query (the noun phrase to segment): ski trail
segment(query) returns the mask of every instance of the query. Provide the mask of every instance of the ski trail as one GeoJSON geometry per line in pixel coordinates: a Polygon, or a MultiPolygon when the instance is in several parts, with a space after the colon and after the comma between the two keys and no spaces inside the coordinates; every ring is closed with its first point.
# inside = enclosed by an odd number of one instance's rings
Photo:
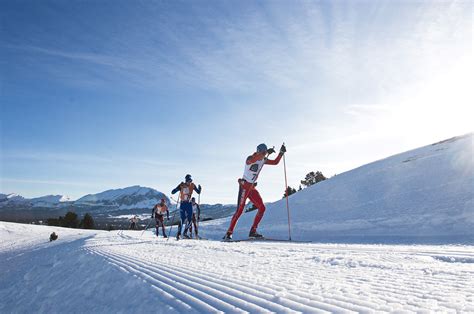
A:
{"type": "MultiPolygon", "coordinates": [[[[195,276],[191,275],[185,271],[177,270],[179,271],[174,270],[175,268],[169,266],[163,267],[152,265],[148,263],[142,262],[139,260],[122,256],[114,255],[117,257],[140,264],[140,265],[144,265],[150,269],[169,273],[173,275],[187,284],[194,285],[196,282],[200,285],[196,287],[203,289],[209,288],[215,288],[209,292],[219,294],[219,297],[227,297],[221,293],[225,292],[231,295],[238,295],[247,299],[248,304],[253,304],[251,302],[258,304],[269,305],[264,302],[259,302],[259,299],[255,297],[251,294],[247,295],[242,295],[241,293],[242,291],[230,288],[224,284],[221,284],[195,276]]],[[[277,304],[273,304],[273,308],[266,310],[282,311],[285,309],[277,304]]],[[[258,310],[262,310],[265,308],[251,306],[245,310],[251,311],[258,310]]],[[[253,293],[258,293],[255,289],[253,293]]]]}
{"type": "MultiPolygon", "coordinates": [[[[174,280],[195,288],[226,301],[241,309],[251,312],[266,312],[293,313],[297,312],[316,313],[327,313],[327,311],[321,311],[321,308],[312,307],[305,304],[278,297],[275,291],[271,294],[264,294],[260,293],[255,289],[242,288],[241,286],[235,284],[231,286],[228,282],[219,283],[220,280],[214,280],[208,276],[206,279],[191,275],[187,272],[181,271],[169,266],[161,267],[143,262],[139,260],[109,253],[103,253],[112,258],[117,258],[126,261],[130,264],[134,264],[149,272],[173,274],[169,277],[174,280]],[[278,299],[279,304],[272,301],[278,299]]],[[[343,314],[344,310],[336,307],[322,306],[331,311],[338,310],[343,314]]]]}
{"type": "Polygon", "coordinates": [[[473,306],[474,281],[474,265],[469,259],[473,253],[469,247],[406,246],[388,246],[352,245],[249,243],[227,245],[214,241],[179,241],[168,242],[156,238],[139,241],[122,238],[118,239],[100,238],[89,241],[86,248],[126,271],[132,276],[138,277],[182,302],[181,307],[173,303],[172,306],[180,311],[196,311],[240,313],[244,312],[257,313],[269,312],[286,313],[329,313],[418,312],[436,312],[469,311],[473,306]]]}
{"type": "Polygon", "coordinates": [[[303,310],[308,310],[300,305],[304,305],[310,308],[326,310],[332,312],[336,311],[340,313],[352,313],[352,311],[347,308],[339,306],[332,306],[328,303],[311,301],[304,298],[295,296],[290,294],[285,297],[278,296],[280,290],[282,289],[274,286],[272,287],[268,285],[261,285],[256,288],[255,286],[244,281],[241,281],[228,277],[224,280],[212,277],[209,273],[203,273],[197,270],[188,268],[183,266],[179,268],[172,266],[165,266],[168,268],[173,268],[179,271],[178,272],[197,275],[205,280],[209,282],[219,283],[226,286],[235,288],[235,290],[247,293],[247,294],[257,296],[264,296],[271,299],[277,298],[279,302],[289,307],[294,307],[303,310]]]}
{"type": "MultiPolygon", "coordinates": [[[[190,291],[190,289],[185,289],[186,293],[175,287],[176,283],[162,276],[152,276],[139,270],[131,265],[109,256],[107,254],[96,251],[91,251],[105,258],[105,259],[113,261],[114,265],[122,267],[131,273],[135,274],[139,277],[146,279],[145,281],[152,283],[154,287],[161,291],[165,292],[180,300],[179,305],[184,305],[184,310],[198,313],[201,312],[219,312],[216,308],[199,299],[199,294],[192,293],[198,291],[190,291]],[[155,278],[159,277],[159,279],[155,278]]],[[[180,288],[186,288],[179,285],[177,286],[180,288]]]]}
{"type": "Polygon", "coordinates": [[[240,312],[251,311],[256,311],[260,312],[265,309],[252,305],[252,304],[236,298],[229,297],[220,291],[186,279],[186,277],[181,277],[171,274],[164,276],[162,271],[154,269],[148,266],[142,266],[144,263],[135,262],[121,256],[106,253],[103,255],[113,260],[120,259],[121,261],[145,274],[152,276],[159,280],[166,280],[168,279],[179,285],[179,288],[191,294],[197,293],[201,300],[205,299],[208,304],[214,303],[213,305],[220,310],[227,312],[231,311],[234,312],[241,310],[240,312]]]}

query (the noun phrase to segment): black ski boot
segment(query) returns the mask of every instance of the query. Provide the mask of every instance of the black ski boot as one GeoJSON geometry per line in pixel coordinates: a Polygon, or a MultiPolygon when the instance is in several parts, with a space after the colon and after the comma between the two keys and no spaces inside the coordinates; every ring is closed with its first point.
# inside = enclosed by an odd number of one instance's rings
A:
{"type": "Polygon", "coordinates": [[[223,238],[224,241],[232,241],[232,234],[230,233],[226,233],[226,234],[223,238]]]}
{"type": "Polygon", "coordinates": [[[254,230],[252,232],[252,229],[249,233],[249,238],[262,239],[264,238],[264,236],[256,232],[258,231],[254,230]]]}
{"type": "Polygon", "coordinates": [[[191,238],[187,235],[189,234],[184,233],[186,234],[183,234],[183,238],[185,239],[189,239],[191,238]]]}
{"type": "Polygon", "coordinates": [[[164,233],[163,238],[167,238],[169,237],[165,234],[164,233]]]}
{"type": "Polygon", "coordinates": [[[181,236],[182,235],[178,234],[176,236],[176,240],[180,240],[181,236]]]}

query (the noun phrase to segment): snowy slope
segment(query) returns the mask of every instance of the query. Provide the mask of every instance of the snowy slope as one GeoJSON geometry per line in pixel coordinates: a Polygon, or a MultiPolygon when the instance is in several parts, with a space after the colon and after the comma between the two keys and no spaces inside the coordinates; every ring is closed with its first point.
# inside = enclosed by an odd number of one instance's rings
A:
{"type": "Polygon", "coordinates": [[[142,236],[140,231],[108,232],[87,231],[16,224],[0,222],[0,313],[129,313],[270,313],[371,313],[398,312],[403,313],[474,312],[474,246],[438,246],[364,245],[264,242],[223,243],[218,241],[174,240],[166,241],[147,232],[142,236]],[[50,244],[44,241],[53,229],[59,234],[60,239],[50,244]]]}
{"type": "MultiPolygon", "coordinates": [[[[416,237],[426,237],[436,239],[444,238],[449,242],[474,242],[474,184],[473,133],[430,145],[374,162],[319,183],[289,197],[291,211],[292,233],[293,239],[306,240],[324,240],[339,239],[350,241],[368,236],[386,242],[394,237],[408,237],[417,242],[416,237]]],[[[259,229],[267,236],[283,238],[288,238],[286,202],[282,200],[268,205],[259,229]]],[[[241,217],[234,236],[238,238],[246,237],[256,212],[251,212],[241,217]]],[[[229,218],[220,221],[208,222],[208,235],[215,238],[222,237],[229,223],[229,218]]]]}

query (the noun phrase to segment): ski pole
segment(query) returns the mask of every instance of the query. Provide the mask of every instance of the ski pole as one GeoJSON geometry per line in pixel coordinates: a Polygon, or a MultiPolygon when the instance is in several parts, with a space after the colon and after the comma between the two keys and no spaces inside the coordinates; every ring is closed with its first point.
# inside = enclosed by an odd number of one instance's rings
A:
{"type": "MultiPolygon", "coordinates": [[[[201,233],[200,232],[199,224],[200,220],[199,217],[200,219],[200,198],[201,194],[198,194],[198,201],[199,215],[197,221],[197,226],[196,224],[197,230],[195,232],[197,231],[197,234],[201,233]]],[[[199,237],[200,237],[198,234],[197,238],[199,241],[199,237]]]]}
{"type": "MultiPolygon", "coordinates": [[[[178,200],[176,200],[172,197],[170,197],[170,200],[175,201],[173,202],[178,203],[178,200]]],[[[178,197],[179,199],[179,196],[178,197]]]]}
{"type": "Polygon", "coordinates": [[[151,221],[151,217],[150,219],[149,217],[148,222],[145,228],[142,232],[140,236],[140,238],[141,238],[143,234],[147,229],[151,221]]]}
{"type": "MultiPolygon", "coordinates": [[[[286,202],[288,217],[288,225],[289,239],[291,242],[291,228],[290,217],[289,200],[287,179],[286,162],[285,154],[283,155],[284,169],[285,185],[286,191],[285,189],[286,198],[286,202]]],[[[283,144],[284,146],[284,143],[283,144]]]]}
{"type": "Polygon", "coordinates": [[[172,217],[170,229],[168,235],[167,241],[169,241],[170,235],[171,237],[171,233],[173,226],[174,218],[178,209],[180,197],[180,195],[178,195],[178,200],[176,202],[176,209],[172,217]]]}

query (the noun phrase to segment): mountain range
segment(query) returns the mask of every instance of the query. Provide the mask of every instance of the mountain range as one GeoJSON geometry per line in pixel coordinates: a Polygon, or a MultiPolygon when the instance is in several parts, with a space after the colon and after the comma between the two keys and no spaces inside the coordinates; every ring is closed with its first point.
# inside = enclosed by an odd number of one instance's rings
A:
{"type": "Polygon", "coordinates": [[[29,199],[17,194],[0,194],[0,209],[5,208],[31,209],[36,208],[49,208],[54,209],[70,207],[89,208],[95,208],[115,210],[128,209],[149,209],[163,198],[169,202],[168,197],[163,193],[151,188],[138,186],[129,187],[109,190],[95,194],[88,194],[72,202],[69,197],[62,195],[50,195],[29,199]]]}
{"type": "MultiPolygon", "coordinates": [[[[50,195],[34,198],[26,198],[17,194],[0,194],[0,220],[26,222],[37,220],[44,220],[56,216],[63,215],[68,211],[73,211],[81,215],[88,213],[92,214],[94,218],[107,222],[128,221],[129,218],[135,215],[139,216],[143,220],[148,219],[154,205],[164,198],[169,206],[171,214],[177,208],[165,194],[152,188],[137,185],[124,188],[107,190],[96,194],[89,194],[73,201],[69,197],[62,195],[50,195]]],[[[212,219],[226,217],[233,214],[235,210],[235,205],[212,204],[213,205],[201,204],[201,219],[212,219]]],[[[176,215],[174,222],[178,219],[179,215],[176,215]]]]}

